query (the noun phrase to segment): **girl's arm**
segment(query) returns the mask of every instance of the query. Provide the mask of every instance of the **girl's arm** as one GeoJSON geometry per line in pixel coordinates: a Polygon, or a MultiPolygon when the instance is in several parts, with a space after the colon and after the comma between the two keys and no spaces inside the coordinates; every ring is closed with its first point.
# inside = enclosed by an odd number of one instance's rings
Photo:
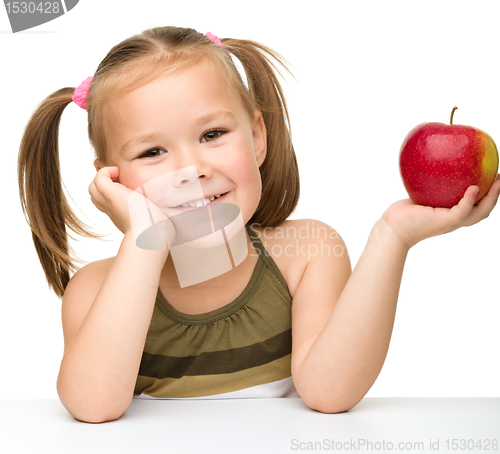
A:
{"type": "Polygon", "coordinates": [[[88,265],[75,274],[68,285],[63,300],[63,326],[65,338],[65,348],[57,383],[58,394],[62,403],[75,418],[87,422],[102,422],[119,418],[131,402],[147,333],[150,324],[161,272],[167,256],[167,251],[148,251],[137,248],[133,236],[126,234],[114,261],[103,281],[103,266],[97,263],[88,265]],[[94,299],[96,282],[103,282],[94,299]]]}
{"type": "Polygon", "coordinates": [[[347,275],[349,267],[346,256],[335,258],[331,264],[323,263],[331,260],[324,257],[315,258],[310,261],[295,295],[292,308],[293,332],[292,374],[295,385],[303,400],[313,409],[328,413],[343,412],[359,402],[373,384],[381,369],[387,352],[392,331],[399,289],[404,265],[408,249],[383,221],[378,221],[374,228],[363,253],[347,282],[335,278],[347,275]],[[316,280],[324,282],[328,279],[338,282],[323,285],[318,282],[313,294],[310,289],[316,280]],[[341,291],[338,301],[330,295],[341,291]]]}
{"type": "MultiPolygon", "coordinates": [[[[451,209],[435,209],[415,205],[408,200],[399,202],[391,206],[375,226],[364,251],[355,268],[342,289],[350,268],[348,256],[327,257],[323,254],[310,260],[294,296],[292,312],[293,327],[292,374],[297,390],[305,402],[314,409],[328,413],[342,412],[351,408],[361,400],[376,380],[385,360],[392,332],[398,295],[405,261],[409,248],[423,239],[451,231],[465,225],[471,225],[487,217],[497,201],[500,190],[499,180],[479,205],[474,207],[475,197],[475,187],[470,187],[459,205],[451,209]]],[[[337,239],[330,244],[331,249],[342,245],[341,240],[337,239]]]]}
{"type": "Polygon", "coordinates": [[[125,234],[116,258],[89,264],[77,272],[70,281],[65,291],[62,312],[65,348],[57,383],[58,392],[62,403],[75,418],[88,422],[102,422],[119,418],[131,402],[147,333],[151,320],[161,272],[169,251],[158,251],[142,250],[136,246],[129,222],[126,203],[131,191],[111,180],[118,175],[107,169],[100,170],[90,189],[94,203],[107,214],[125,234]]]}

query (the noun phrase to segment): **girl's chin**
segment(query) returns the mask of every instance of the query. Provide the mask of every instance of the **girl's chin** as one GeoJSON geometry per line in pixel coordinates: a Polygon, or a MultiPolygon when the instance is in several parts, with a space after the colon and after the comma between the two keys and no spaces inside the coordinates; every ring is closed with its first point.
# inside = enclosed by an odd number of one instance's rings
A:
{"type": "Polygon", "coordinates": [[[240,209],[236,204],[220,202],[215,204],[214,203],[177,214],[170,218],[176,232],[175,240],[172,246],[181,245],[187,245],[197,248],[208,248],[223,245],[229,241],[239,230],[244,229],[244,224],[242,214],[240,209]]]}

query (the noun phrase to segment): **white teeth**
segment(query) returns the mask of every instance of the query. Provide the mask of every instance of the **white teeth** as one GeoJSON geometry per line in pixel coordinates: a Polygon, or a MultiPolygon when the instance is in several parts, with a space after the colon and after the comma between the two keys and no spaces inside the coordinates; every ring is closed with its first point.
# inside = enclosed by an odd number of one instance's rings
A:
{"type": "Polygon", "coordinates": [[[199,207],[204,205],[208,205],[213,199],[214,201],[214,197],[210,198],[208,198],[202,199],[188,203],[189,204],[183,204],[182,207],[199,207]]]}
{"type": "Polygon", "coordinates": [[[217,198],[218,198],[222,195],[218,194],[220,195],[216,195],[209,198],[202,199],[184,204],[180,205],[183,207],[199,207],[204,205],[208,205],[209,203],[217,198]]]}

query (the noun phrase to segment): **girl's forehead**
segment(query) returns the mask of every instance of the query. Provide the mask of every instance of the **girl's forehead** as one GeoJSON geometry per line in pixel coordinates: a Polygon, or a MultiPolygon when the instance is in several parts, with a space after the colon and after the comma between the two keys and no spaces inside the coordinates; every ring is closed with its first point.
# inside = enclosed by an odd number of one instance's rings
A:
{"type": "Polygon", "coordinates": [[[187,113],[191,109],[199,110],[204,107],[223,105],[229,110],[239,110],[243,108],[242,100],[232,87],[229,77],[206,63],[201,62],[188,67],[177,69],[170,73],[159,77],[133,90],[109,99],[103,108],[115,115],[119,112],[134,112],[143,115],[158,109],[180,110],[187,113]]]}
{"type": "Polygon", "coordinates": [[[127,93],[111,98],[103,107],[103,117],[106,136],[119,147],[118,143],[126,143],[131,137],[143,135],[151,135],[151,131],[181,131],[186,128],[202,126],[217,120],[230,121],[240,123],[249,121],[249,117],[240,98],[230,86],[226,79],[205,64],[197,64],[190,67],[180,69],[151,81],[127,93]]]}

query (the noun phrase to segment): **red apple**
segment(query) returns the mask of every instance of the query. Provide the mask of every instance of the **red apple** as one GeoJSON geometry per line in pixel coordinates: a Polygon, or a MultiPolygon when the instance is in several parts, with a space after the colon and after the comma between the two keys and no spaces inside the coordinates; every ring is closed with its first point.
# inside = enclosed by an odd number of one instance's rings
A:
{"type": "Polygon", "coordinates": [[[417,204],[435,207],[451,207],[457,204],[463,196],[467,188],[472,185],[476,185],[480,188],[476,201],[484,197],[495,180],[499,164],[499,157],[495,143],[487,133],[471,126],[457,125],[452,124],[455,107],[452,111],[449,125],[435,122],[421,124],[409,132],[401,147],[399,163],[401,176],[405,187],[412,201],[417,204]]]}

